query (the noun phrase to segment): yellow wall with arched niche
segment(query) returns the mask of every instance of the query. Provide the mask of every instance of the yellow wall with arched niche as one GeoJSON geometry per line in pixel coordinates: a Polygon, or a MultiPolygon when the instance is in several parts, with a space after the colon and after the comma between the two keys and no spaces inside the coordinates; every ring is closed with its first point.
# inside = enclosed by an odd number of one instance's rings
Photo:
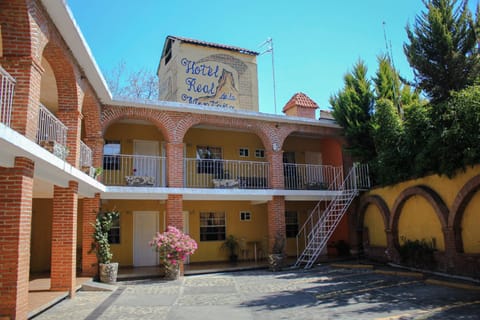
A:
{"type": "Polygon", "coordinates": [[[364,227],[368,229],[368,234],[369,244],[370,246],[387,247],[387,239],[385,230],[385,226],[383,218],[379,209],[376,205],[371,204],[365,209],[364,222],[364,227]]]}
{"type": "Polygon", "coordinates": [[[410,187],[421,185],[427,186],[435,191],[445,203],[448,208],[451,208],[458,193],[465,184],[473,177],[480,173],[480,165],[469,167],[463,172],[459,172],[452,180],[445,176],[432,175],[417,179],[410,180],[387,187],[377,188],[372,189],[369,193],[369,195],[380,195],[391,210],[395,201],[402,191],[410,187]]]}
{"type": "Polygon", "coordinates": [[[398,225],[398,235],[400,244],[403,244],[403,238],[411,240],[420,240],[424,239],[428,242],[435,238],[436,249],[440,251],[444,251],[445,247],[441,224],[436,214],[434,209],[426,199],[420,196],[413,196],[407,199],[400,214],[398,225]]]}
{"type": "Polygon", "coordinates": [[[463,244],[463,248],[465,253],[472,253],[476,254],[480,253],[480,234],[479,230],[480,218],[480,192],[477,192],[471,200],[466,207],[462,218],[461,225],[462,238],[463,244]]]}

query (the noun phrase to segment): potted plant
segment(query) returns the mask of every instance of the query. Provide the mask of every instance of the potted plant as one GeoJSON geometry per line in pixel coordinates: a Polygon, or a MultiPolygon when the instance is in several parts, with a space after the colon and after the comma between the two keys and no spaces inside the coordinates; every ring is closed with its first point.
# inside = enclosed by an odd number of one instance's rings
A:
{"type": "Polygon", "coordinates": [[[269,255],[269,269],[272,271],[280,271],[282,268],[284,264],[285,256],[285,244],[286,240],[284,235],[279,231],[276,235],[275,237],[273,246],[270,254],[269,255]]]}
{"type": "Polygon", "coordinates": [[[194,239],[172,226],[168,226],[166,231],[162,233],[158,232],[149,243],[152,248],[159,253],[159,257],[161,262],[165,268],[165,278],[173,280],[178,279],[180,272],[180,264],[184,261],[186,257],[194,253],[198,246],[194,239]]]}
{"type": "Polygon", "coordinates": [[[229,235],[226,239],[222,245],[222,248],[228,250],[229,254],[229,258],[230,262],[235,263],[238,259],[237,250],[239,246],[239,242],[238,241],[233,235],[229,235]]]}
{"type": "Polygon", "coordinates": [[[97,216],[94,226],[95,230],[93,235],[94,241],[92,244],[92,249],[96,254],[98,261],[100,281],[106,283],[115,283],[117,279],[118,269],[118,262],[111,262],[113,255],[110,250],[110,244],[108,238],[109,232],[112,226],[113,220],[119,217],[119,212],[114,210],[106,212],[100,212],[97,216]]]}

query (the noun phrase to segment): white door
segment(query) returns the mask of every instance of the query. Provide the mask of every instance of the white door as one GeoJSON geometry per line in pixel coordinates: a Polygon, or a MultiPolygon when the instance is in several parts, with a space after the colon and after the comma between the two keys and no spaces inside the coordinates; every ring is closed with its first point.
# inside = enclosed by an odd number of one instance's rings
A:
{"type": "Polygon", "coordinates": [[[155,211],[133,211],[134,221],[133,261],[134,267],[145,266],[151,266],[158,265],[158,254],[149,246],[148,242],[151,241],[158,230],[159,224],[159,213],[155,211]]]}
{"type": "MultiPolygon", "coordinates": [[[[187,211],[183,211],[183,232],[188,235],[189,233],[189,212],[187,211]]],[[[184,262],[184,264],[189,264],[190,260],[190,259],[189,255],[184,262]]]]}
{"type": "Polygon", "coordinates": [[[140,140],[134,140],[134,155],[139,156],[134,158],[134,176],[147,176],[154,177],[155,181],[153,185],[158,186],[160,182],[160,161],[158,157],[159,155],[159,145],[158,141],[140,140]]]}

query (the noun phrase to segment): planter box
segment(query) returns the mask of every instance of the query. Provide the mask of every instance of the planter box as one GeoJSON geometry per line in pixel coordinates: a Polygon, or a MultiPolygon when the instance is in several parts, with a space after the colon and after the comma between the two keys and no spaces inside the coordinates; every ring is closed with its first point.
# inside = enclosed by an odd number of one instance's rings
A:
{"type": "Polygon", "coordinates": [[[239,180],[237,179],[212,179],[212,182],[214,186],[214,188],[228,188],[226,189],[238,188],[239,186],[239,180]]]}
{"type": "Polygon", "coordinates": [[[155,183],[155,178],[151,176],[126,176],[125,179],[127,185],[130,186],[153,186],[155,183]]]}
{"type": "Polygon", "coordinates": [[[67,147],[64,146],[55,141],[49,140],[43,140],[38,144],[41,146],[58,157],[64,160],[65,160],[69,153],[67,147]]]}

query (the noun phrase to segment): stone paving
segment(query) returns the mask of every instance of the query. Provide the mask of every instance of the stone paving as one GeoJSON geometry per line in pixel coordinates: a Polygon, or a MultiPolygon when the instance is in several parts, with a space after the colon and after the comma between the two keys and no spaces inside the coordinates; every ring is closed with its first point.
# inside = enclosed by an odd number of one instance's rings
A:
{"type": "Polygon", "coordinates": [[[230,319],[385,319],[480,319],[480,290],[460,289],[428,284],[421,278],[380,274],[372,270],[346,269],[321,266],[308,271],[285,271],[274,273],[263,270],[188,276],[175,281],[149,280],[122,282],[118,284],[118,289],[113,292],[95,292],[79,291],[74,300],[66,300],[34,318],[37,319],[113,319],[117,320],[128,319],[230,319]]]}

